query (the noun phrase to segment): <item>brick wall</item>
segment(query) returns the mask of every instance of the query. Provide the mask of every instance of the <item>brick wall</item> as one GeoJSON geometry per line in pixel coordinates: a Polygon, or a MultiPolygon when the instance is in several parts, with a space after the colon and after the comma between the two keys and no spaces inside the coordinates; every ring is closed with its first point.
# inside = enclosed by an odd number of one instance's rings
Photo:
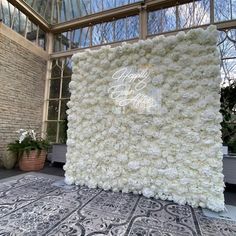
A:
{"type": "Polygon", "coordinates": [[[30,128],[34,129],[38,132],[41,132],[42,123],[42,119],[45,78],[46,72],[46,61],[18,43],[12,40],[5,35],[0,33],[0,158],[8,142],[14,141],[17,137],[16,129],[25,128],[30,128]]]}

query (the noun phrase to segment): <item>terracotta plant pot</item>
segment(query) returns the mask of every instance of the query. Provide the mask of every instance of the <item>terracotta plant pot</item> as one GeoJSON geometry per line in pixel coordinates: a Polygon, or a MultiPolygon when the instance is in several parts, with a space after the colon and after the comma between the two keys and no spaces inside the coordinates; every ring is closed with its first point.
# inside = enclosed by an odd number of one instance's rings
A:
{"type": "Polygon", "coordinates": [[[19,162],[19,168],[24,171],[37,171],[43,169],[46,157],[46,152],[45,150],[41,150],[41,151],[39,154],[37,150],[33,150],[28,153],[24,152],[24,153],[20,159],[19,162]]]}

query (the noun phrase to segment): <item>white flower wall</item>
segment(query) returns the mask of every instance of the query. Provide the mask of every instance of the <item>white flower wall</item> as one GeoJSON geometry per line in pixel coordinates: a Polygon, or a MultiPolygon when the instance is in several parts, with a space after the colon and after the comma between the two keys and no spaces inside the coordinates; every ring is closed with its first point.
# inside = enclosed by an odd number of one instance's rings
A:
{"type": "MultiPolygon", "coordinates": [[[[70,84],[71,100],[68,104],[68,142],[67,161],[65,167],[67,184],[73,184],[86,185],[92,188],[99,187],[108,190],[137,193],[150,197],[172,200],[180,204],[189,204],[194,207],[201,206],[217,211],[224,210],[222,163],[220,122],[222,118],[219,112],[220,104],[219,86],[220,82],[220,61],[216,45],[217,39],[217,30],[212,26],[206,30],[198,29],[191,30],[187,33],[181,32],[174,36],[164,37],[162,36],[132,44],[124,44],[116,48],[104,47],[98,50],[89,50],[73,55],[73,71],[72,80],[70,84]],[[123,68],[129,68],[129,66],[136,68],[148,68],[148,78],[142,93],[149,95],[150,89],[156,88],[159,95],[156,105],[146,110],[135,109],[131,101],[126,107],[110,96],[114,79],[113,74],[123,68]]],[[[130,98],[131,94],[127,96],[123,94],[126,99],[130,98]]]]}

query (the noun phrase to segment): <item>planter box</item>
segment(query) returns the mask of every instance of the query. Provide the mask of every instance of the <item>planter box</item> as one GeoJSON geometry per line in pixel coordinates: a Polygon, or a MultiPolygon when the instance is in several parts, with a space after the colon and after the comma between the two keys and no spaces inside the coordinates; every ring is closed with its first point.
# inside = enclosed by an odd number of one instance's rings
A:
{"type": "Polygon", "coordinates": [[[66,162],[66,158],[67,146],[66,144],[54,144],[52,147],[52,152],[51,155],[50,153],[51,163],[57,162],[64,163],[66,162]]]}
{"type": "Polygon", "coordinates": [[[223,161],[223,173],[225,177],[224,181],[230,184],[236,184],[236,156],[230,156],[226,155],[228,156],[224,156],[223,161]]]}
{"type": "Polygon", "coordinates": [[[223,146],[222,149],[223,155],[228,155],[228,146],[223,146]]]}

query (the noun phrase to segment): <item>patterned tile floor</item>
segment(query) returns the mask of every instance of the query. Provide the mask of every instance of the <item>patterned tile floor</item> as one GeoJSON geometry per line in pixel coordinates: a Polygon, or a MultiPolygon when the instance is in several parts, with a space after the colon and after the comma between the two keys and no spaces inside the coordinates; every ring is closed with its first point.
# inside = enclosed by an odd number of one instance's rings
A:
{"type": "MultiPolygon", "coordinates": [[[[63,169],[62,168],[64,164],[60,163],[55,163],[52,165],[48,162],[46,162],[44,168],[38,172],[51,175],[62,176],[64,176],[65,173],[63,169]]],[[[236,185],[234,185],[226,184],[225,192],[224,193],[225,197],[225,201],[227,205],[231,205],[236,206],[236,185]]],[[[20,174],[27,173],[27,172],[20,171],[18,168],[8,170],[1,168],[0,169],[0,180],[5,178],[15,176],[20,174]]]]}
{"type": "Polygon", "coordinates": [[[95,235],[106,235],[155,236],[218,236],[223,235],[228,236],[232,236],[236,235],[236,222],[204,217],[200,209],[194,209],[189,206],[181,206],[172,202],[150,199],[138,195],[117,193],[84,187],[72,186],[74,187],[65,187],[55,184],[60,177],[33,173],[25,175],[19,175],[10,179],[1,180],[0,187],[0,235],[18,236],[49,235],[53,235],[62,236],[66,235],[75,236],[86,235],[90,236],[95,235]]]}

